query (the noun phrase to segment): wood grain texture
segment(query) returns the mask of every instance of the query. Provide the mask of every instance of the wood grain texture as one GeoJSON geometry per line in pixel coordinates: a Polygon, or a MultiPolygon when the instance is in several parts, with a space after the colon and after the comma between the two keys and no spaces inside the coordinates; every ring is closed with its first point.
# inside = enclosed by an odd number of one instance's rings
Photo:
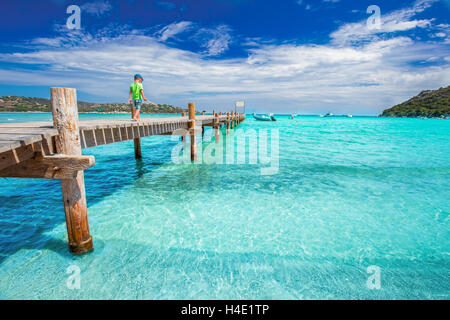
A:
{"type": "Polygon", "coordinates": [[[0,170],[27,160],[35,156],[35,153],[39,151],[36,149],[34,144],[30,145],[24,146],[18,146],[18,147],[8,151],[0,153],[0,170]]]}
{"type": "MultiPolygon", "coordinates": [[[[70,251],[76,254],[80,254],[85,253],[93,249],[92,237],[90,236],[87,211],[84,176],[83,171],[77,171],[76,178],[61,179],[62,194],[63,196],[70,251]]],[[[51,88],[51,105],[52,109],[54,126],[58,131],[58,136],[56,140],[56,148],[58,153],[68,155],[81,156],[81,144],[79,132],[79,128],[77,102],[75,89],[61,88],[51,88]]]]}
{"type": "Polygon", "coordinates": [[[216,114],[215,122],[214,125],[215,139],[215,143],[219,143],[220,141],[220,121],[219,114],[216,114]]]}
{"type": "Polygon", "coordinates": [[[142,159],[141,141],[141,139],[139,138],[135,138],[134,141],[134,147],[135,155],[135,159],[142,159]]]}
{"type": "Polygon", "coordinates": [[[95,158],[92,156],[74,156],[60,155],[44,156],[38,155],[30,159],[26,160],[12,166],[10,166],[0,171],[0,177],[30,178],[53,179],[72,179],[77,177],[78,171],[87,169],[95,165],[95,158]]]}
{"type": "Polygon", "coordinates": [[[190,122],[189,122],[190,140],[191,161],[197,161],[198,157],[197,154],[197,150],[195,130],[195,121],[196,117],[195,112],[195,104],[193,103],[189,103],[188,106],[189,118],[190,122]]]}
{"type": "Polygon", "coordinates": [[[184,114],[180,117],[163,117],[142,119],[138,122],[127,120],[89,120],[80,122],[78,116],[76,90],[63,88],[51,88],[51,105],[53,116],[53,123],[45,122],[10,123],[0,125],[0,177],[59,179],[61,184],[69,243],[70,252],[80,254],[92,250],[93,246],[92,238],[89,231],[84,176],[83,170],[95,165],[95,159],[91,156],[82,156],[81,149],[128,140],[134,140],[136,158],[140,158],[142,154],[140,139],[146,137],[154,135],[168,135],[173,134],[180,135],[185,139],[186,135],[190,135],[191,161],[197,161],[197,154],[196,135],[204,132],[205,125],[214,127],[217,134],[221,125],[225,123],[228,131],[230,127],[234,127],[245,119],[245,115],[232,113],[213,112],[213,116],[203,113],[196,116],[194,103],[189,103],[188,114],[184,114]]]}

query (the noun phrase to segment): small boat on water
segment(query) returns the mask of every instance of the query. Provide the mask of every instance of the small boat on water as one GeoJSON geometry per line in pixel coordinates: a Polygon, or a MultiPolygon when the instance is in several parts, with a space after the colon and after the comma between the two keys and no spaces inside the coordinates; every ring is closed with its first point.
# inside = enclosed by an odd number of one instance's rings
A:
{"type": "Polygon", "coordinates": [[[328,113],[323,116],[324,117],[332,117],[335,115],[332,113],[328,113]]]}
{"type": "Polygon", "coordinates": [[[354,115],[348,114],[347,117],[352,118],[353,116],[354,115]]]}
{"type": "Polygon", "coordinates": [[[276,120],[272,113],[268,114],[260,115],[258,115],[254,113],[253,112],[253,116],[255,120],[262,121],[276,121],[276,120]]]}

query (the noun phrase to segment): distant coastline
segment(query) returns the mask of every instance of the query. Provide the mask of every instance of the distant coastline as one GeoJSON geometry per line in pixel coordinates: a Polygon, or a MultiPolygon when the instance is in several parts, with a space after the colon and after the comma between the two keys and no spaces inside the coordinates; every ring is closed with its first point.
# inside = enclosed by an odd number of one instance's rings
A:
{"type": "Polygon", "coordinates": [[[407,101],[392,107],[383,111],[380,117],[391,117],[414,118],[423,118],[446,119],[450,118],[450,86],[444,88],[440,88],[436,90],[426,90],[421,92],[417,95],[407,101]]]}
{"type": "MultiPolygon", "coordinates": [[[[0,111],[0,114],[9,113],[26,114],[35,113],[33,114],[38,114],[51,113],[51,111],[0,111]]],[[[92,111],[94,112],[77,112],[80,114],[130,114],[131,112],[132,111],[126,112],[98,112],[92,111]]],[[[141,112],[141,114],[164,114],[164,112],[152,112],[148,113],[144,112],[141,112]]],[[[178,114],[175,112],[167,112],[167,114],[178,114]]]]}
{"type": "MultiPolygon", "coordinates": [[[[24,113],[40,113],[51,112],[50,99],[16,96],[4,96],[0,98],[0,112],[5,113],[5,112],[24,113]]],[[[78,101],[78,109],[80,114],[96,113],[101,114],[126,114],[131,112],[131,105],[124,103],[114,103],[100,104],[78,101]]],[[[151,104],[143,103],[141,111],[143,113],[160,113],[175,114],[185,112],[185,109],[166,104],[151,104]]]]}
{"type": "MultiPolygon", "coordinates": [[[[0,111],[0,114],[51,114],[51,111],[0,111]]],[[[130,114],[131,116],[131,109],[130,112],[79,112],[79,114],[88,114],[109,115],[115,115],[113,114],[120,115],[125,115],[130,114]]],[[[152,113],[145,112],[141,112],[141,115],[150,114],[181,114],[181,112],[179,113],[173,112],[167,113],[169,112],[150,112],[152,113]]]]}

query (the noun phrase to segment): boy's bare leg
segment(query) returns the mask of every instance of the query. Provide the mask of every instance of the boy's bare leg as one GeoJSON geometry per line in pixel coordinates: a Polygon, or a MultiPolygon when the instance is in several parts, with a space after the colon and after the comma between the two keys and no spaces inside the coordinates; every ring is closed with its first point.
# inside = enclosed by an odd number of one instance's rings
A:
{"type": "Polygon", "coordinates": [[[132,119],[135,120],[135,117],[136,111],[134,107],[131,108],[132,112],[132,119]]]}
{"type": "Polygon", "coordinates": [[[140,110],[136,110],[136,120],[140,120],[140,110]]]}

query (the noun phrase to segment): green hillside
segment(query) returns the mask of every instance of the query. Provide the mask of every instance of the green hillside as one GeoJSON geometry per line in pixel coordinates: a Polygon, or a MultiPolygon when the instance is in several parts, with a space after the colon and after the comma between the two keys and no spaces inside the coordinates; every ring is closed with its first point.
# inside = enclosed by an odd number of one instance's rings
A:
{"type": "MultiPolygon", "coordinates": [[[[41,98],[10,96],[4,96],[0,98],[0,112],[51,112],[50,104],[50,100],[41,98]]],[[[131,106],[127,104],[121,103],[97,104],[78,101],[78,108],[79,112],[115,113],[130,112],[131,106]]],[[[143,104],[141,112],[148,113],[180,113],[187,110],[166,104],[143,104]]]]}
{"type": "Polygon", "coordinates": [[[422,91],[421,93],[405,102],[388,109],[384,110],[380,116],[385,117],[415,117],[438,118],[448,118],[450,115],[450,86],[434,90],[430,90],[422,91]]]}

